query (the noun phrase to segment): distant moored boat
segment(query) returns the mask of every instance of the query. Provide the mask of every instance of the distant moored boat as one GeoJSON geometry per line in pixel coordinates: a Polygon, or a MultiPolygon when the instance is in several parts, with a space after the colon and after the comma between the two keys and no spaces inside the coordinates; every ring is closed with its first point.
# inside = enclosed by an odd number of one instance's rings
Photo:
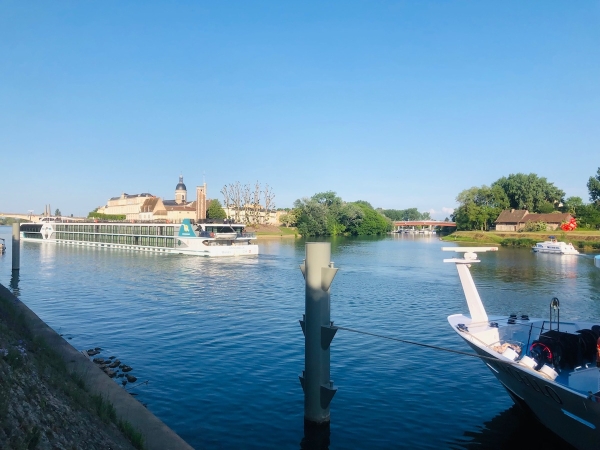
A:
{"type": "Polygon", "coordinates": [[[548,241],[541,242],[532,247],[533,252],[545,253],[567,254],[579,254],[579,252],[575,249],[571,243],[558,242],[554,236],[550,236],[548,241]]]}

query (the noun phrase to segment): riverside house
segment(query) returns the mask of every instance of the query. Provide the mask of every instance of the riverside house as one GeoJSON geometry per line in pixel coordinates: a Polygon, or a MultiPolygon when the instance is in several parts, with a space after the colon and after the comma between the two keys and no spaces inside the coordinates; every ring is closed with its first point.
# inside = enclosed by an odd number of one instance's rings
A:
{"type": "Polygon", "coordinates": [[[518,210],[512,209],[502,211],[495,222],[496,226],[496,231],[518,231],[525,227],[527,222],[545,222],[547,225],[547,230],[550,231],[558,229],[561,223],[570,221],[572,217],[570,213],[564,213],[556,212],[543,214],[535,213],[531,213],[527,210],[518,210]]]}

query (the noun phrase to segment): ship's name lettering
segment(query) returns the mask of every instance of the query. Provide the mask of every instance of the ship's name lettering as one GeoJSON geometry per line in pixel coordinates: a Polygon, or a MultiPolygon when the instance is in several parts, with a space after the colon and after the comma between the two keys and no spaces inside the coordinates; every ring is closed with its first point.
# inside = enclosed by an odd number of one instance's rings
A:
{"type": "Polygon", "coordinates": [[[554,389],[550,385],[544,384],[542,388],[536,379],[516,369],[511,366],[504,364],[498,364],[496,367],[503,370],[512,376],[517,380],[535,391],[555,401],[556,403],[561,404],[563,403],[560,397],[554,389]]]}

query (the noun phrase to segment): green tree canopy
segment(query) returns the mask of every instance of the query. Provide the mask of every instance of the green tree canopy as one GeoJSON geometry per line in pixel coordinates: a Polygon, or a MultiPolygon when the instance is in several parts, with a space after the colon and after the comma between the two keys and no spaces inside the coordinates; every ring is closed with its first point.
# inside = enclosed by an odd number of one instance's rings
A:
{"type": "Polygon", "coordinates": [[[600,168],[598,168],[597,172],[595,177],[593,176],[589,178],[587,185],[590,197],[590,201],[595,202],[600,204],[600,168]]]}
{"type": "Polygon", "coordinates": [[[390,219],[377,211],[368,203],[363,201],[360,201],[348,204],[348,207],[354,207],[362,210],[362,217],[358,220],[345,224],[351,235],[380,235],[386,233],[392,229],[392,225],[390,219]]]}
{"type": "Polygon", "coordinates": [[[565,192],[555,186],[544,177],[540,177],[532,173],[527,175],[522,173],[516,174],[511,174],[507,177],[503,177],[494,182],[491,187],[500,186],[505,192],[509,202],[509,207],[522,210],[525,209],[535,213],[541,212],[542,207],[546,209],[549,202],[553,207],[563,201],[565,192]]]}
{"type": "Polygon", "coordinates": [[[216,199],[212,199],[214,200],[210,200],[207,209],[206,215],[208,219],[223,219],[227,218],[226,213],[222,207],[220,201],[216,199]]]}
{"type": "Polygon", "coordinates": [[[384,215],[394,221],[411,221],[426,220],[430,220],[430,212],[419,212],[417,208],[409,208],[402,210],[389,209],[381,211],[384,215]]]}
{"type": "Polygon", "coordinates": [[[456,200],[459,204],[452,215],[454,221],[456,222],[458,230],[471,230],[475,229],[484,230],[488,230],[497,218],[502,210],[507,208],[509,205],[508,197],[500,185],[492,185],[491,187],[485,186],[479,187],[474,187],[464,190],[457,196],[456,200]]]}
{"type": "Polygon", "coordinates": [[[584,203],[581,197],[573,196],[572,197],[568,197],[564,202],[562,207],[563,211],[569,213],[574,214],[577,207],[583,206],[585,204],[584,203]]]}
{"type": "Polygon", "coordinates": [[[384,233],[391,230],[391,221],[378,212],[367,201],[361,201],[346,203],[332,191],[323,192],[316,194],[310,198],[298,199],[294,204],[294,214],[299,233],[305,236],[353,235],[375,235],[384,233]]]}
{"type": "Polygon", "coordinates": [[[588,204],[586,205],[580,205],[575,208],[575,216],[577,220],[578,226],[582,228],[595,229],[600,228],[600,208],[595,204],[588,204]]]}
{"type": "Polygon", "coordinates": [[[300,234],[305,237],[312,236],[323,236],[330,235],[331,231],[335,231],[335,219],[325,204],[321,203],[313,198],[304,198],[295,201],[294,206],[298,211],[297,222],[297,227],[300,234]]]}

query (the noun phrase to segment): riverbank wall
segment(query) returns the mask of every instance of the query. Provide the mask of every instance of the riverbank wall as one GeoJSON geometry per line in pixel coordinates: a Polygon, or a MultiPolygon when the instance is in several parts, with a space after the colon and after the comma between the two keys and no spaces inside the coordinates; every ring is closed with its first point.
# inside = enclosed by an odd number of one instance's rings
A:
{"type": "MultiPolygon", "coordinates": [[[[187,450],[192,448],[187,443],[132,396],[124,389],[118,385],[83,354],[74,348],[43,321],[8,289],[0,284],[0,312],[0,316],[11,318],[18,316],[23,334],[27,334],[32,342],[41,342],[48,346],[62,361],[71,377],[82,381],[86,391],[91,395],[101,399],[107,405],[112,405],[118,422],[124,424],[142,437],[143,448],[150,450],[162,450],[166,449],[187,450]],[[8,306],[16,311],[8,311],[8,306]]],[[[5,356],[11,357],[6,352],[5,356]]]]}

